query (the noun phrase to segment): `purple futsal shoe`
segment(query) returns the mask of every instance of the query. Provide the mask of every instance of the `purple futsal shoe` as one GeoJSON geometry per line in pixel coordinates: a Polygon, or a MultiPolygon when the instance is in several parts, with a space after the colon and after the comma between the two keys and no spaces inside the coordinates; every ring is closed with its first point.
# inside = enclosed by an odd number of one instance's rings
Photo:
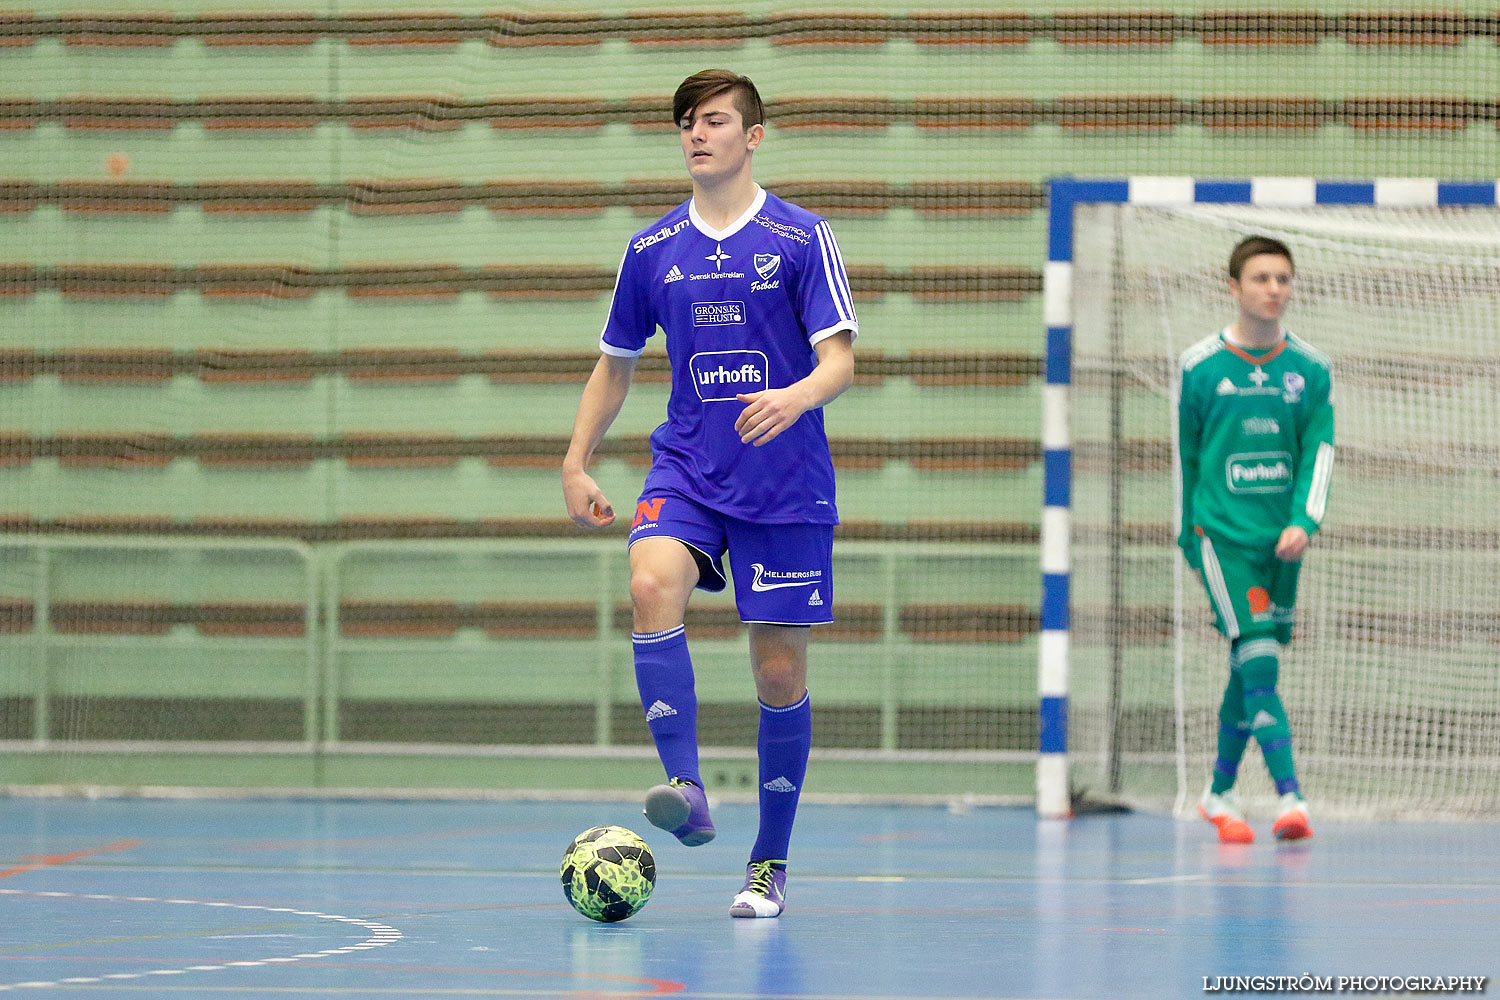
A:
{"type": "Polygon", "coordinates": [[[744,889],[734,897],[729,912],[732,917],[756,918],[776,918],[784,911],[786,872],[784,862],[773,860],[761,860],[748,863],[744,889]]]}
{"type": "Polygon", "coordinates": [[[704,790],[692,782],[673,777],[668,784],[655,786],[649,790],[645,798],[644,815],[652,825],[670,832],[685,846],[700,846],[714,839],[716,832],[711,820],[704,790]]]}

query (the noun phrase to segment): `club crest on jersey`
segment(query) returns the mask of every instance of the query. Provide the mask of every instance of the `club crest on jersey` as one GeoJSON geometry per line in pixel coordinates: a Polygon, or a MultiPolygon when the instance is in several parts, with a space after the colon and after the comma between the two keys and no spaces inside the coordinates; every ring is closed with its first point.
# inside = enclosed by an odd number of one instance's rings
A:
{"type": "Polygon", "coordinates": [[[781,254],[755,254],[753,261],[755,269],[762,280],[751,283],[751,293],[777,289],[780,285],[780,279],[771,280],[778,271],[781,261],[781,254]]]}
{"type": "Polygon", "coordinates": [[[734,401],[737,395],[764,391],[768,386],[768,362],[765,354],[758,351],[737,350],[733,351],[704,352],[693,355],[688,361],[695,388],[701,401],[734,401]]]}
{"type": "Polygon", "coordinates": [[[1300,373],[1289,371],[1283,374],[1283,401],[1290,404],[1299,402],[1305,387],[1305,380],[1300,373]]]}

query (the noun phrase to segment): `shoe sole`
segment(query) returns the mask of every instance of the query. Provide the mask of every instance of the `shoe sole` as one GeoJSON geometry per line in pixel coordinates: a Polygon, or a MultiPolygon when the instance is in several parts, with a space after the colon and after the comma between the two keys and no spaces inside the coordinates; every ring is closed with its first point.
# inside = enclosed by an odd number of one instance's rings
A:
{"type": "Polygon", "coordinates": [[[717,832],[711,828],[706,829],[699,829],[678,837],[680,843],[687,847],[701,846],[713,840],[717,832]]]}
{"type": "Polygon", "coordinates": [[[1214,825],[1217,831],[1219,842],[1229,844],[1249,844],[1254,842],[1254,833],[1247,823],[1227,817],[1222,817],[1223,823],[1209,816],[1200,803],[1198,810],[1202,818],[1214,825]]]}
{"type": "Polygon", "coordinates": [[[711,827],[697,829],[680,836],[674,833],[687,822],[691,814],[691,804],[681,792],[669,785],[658,785],[648,790],[644,805],[644,815],[652,825],[673,834],[685,847],[701,846],[713,840],[716,835],[715,829],[711,827]]]}
{"type": "Polygon", "coordinates": [[[683,794],[669,785],[658,785],[650,789],[646,794],[644,806],[644,815],[653,826],[670,832],[682,826],[687,820],[691,812],[691,805],[683,794]]]}
{"type": "Polygon", "coordinates": [[[1305,818],[1284,818],[1284,820],[1279,820],[1273,829],[1273,833],[1276,839],[1284,841],[1290,841],[1306,839],[1312,837],[1312,829],[1305,818]]]}
{"type": "Polygon", "coordinates": [[[778,910],[776,913],[760,914],[750,907],[741,905],[730,907],[729,915],[734,918],[769,919],[779,918],[782,911],[778,910]]]}
{"type": "Polygon", "coordinates": [[[759,913],[751,903],[737,903],[730,905],[729,916],[736,918],[752,918],[767,919],[778,918],[784,911],[784,906],[778,906],[774,913],[759,913]]]}

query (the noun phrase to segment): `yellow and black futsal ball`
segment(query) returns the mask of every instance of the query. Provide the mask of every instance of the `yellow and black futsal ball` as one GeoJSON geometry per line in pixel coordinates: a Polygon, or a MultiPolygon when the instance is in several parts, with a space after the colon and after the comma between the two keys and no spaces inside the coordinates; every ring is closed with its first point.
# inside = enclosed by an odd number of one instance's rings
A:
{"type": "Polygon", "coordinates": [[[653,893],[656,876],[654,857],[647,843],[630,830],[616,825],[589,828],[571,842],[563,856],[560,873],[564,894],[575,910],[594,921],[615,922],[628,918],[645,906],[653,893]]]}

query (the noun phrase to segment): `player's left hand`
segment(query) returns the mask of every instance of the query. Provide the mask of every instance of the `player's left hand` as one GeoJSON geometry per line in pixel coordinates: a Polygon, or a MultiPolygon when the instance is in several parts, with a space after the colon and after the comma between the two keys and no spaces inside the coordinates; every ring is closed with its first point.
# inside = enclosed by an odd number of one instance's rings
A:
{"type": "Polygon", "coordinates": [[[1274,553],[1277,559],[1284,562],[1295,562],[1301,559],[1308,547],[1310,541],[1307,532],[1299,526],[1294,525],[1286,528],[1280,536],[1274,553]]]}
{"type": "Polygon", "coordinates": [[[735,422],[735,429],[739,434],[742,442],[759,447],[771,441],[794,423],[808,407],[802,402],[800,394],[792,386],[778,389],[770,389],[755,393],[737,395],[736,399],[747,405],[735,422]]]}

